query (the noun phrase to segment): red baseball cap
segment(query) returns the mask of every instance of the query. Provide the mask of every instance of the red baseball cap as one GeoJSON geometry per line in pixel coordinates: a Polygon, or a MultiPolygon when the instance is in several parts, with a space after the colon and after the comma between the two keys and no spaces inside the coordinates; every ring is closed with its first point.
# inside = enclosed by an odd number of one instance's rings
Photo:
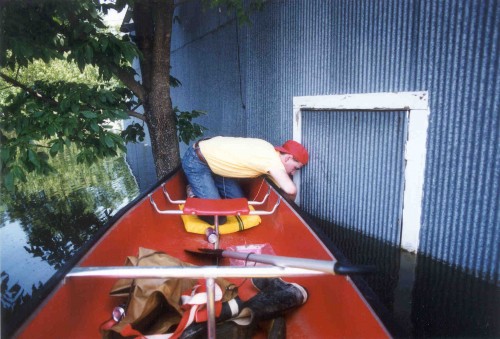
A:
{"type": "Polygon", "coordinates": [[[275,146],[275,149],[280,152],[292,155],[296,160],[300,162],[304,165],[306,165],[309,157],[308,152],[304,146],[297,142],[293,140],[288,140],[281,146],[275,146]]]}

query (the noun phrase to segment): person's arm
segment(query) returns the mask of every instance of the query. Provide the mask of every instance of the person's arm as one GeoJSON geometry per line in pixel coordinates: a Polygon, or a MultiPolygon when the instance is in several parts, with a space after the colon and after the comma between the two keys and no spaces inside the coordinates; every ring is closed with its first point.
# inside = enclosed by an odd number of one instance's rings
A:
{"type": "Polygon", "coordinates": [[[286,197],[294,201],[297,193],[297,188],[295,184],[288,174],[284,170],[280,169],[270,169],[269,174],[283,191],[286,195],[286,197]]]}

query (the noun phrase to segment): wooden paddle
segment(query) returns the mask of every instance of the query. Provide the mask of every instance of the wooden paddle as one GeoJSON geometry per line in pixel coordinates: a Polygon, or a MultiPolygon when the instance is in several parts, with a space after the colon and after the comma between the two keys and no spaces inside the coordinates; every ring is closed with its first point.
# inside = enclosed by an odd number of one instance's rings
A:
{"type": "Polygon", "coordinates": [[[199,248],[198,251],[186,250],[184,252],[198,256],[213,258],[230,258],[272,265],[280,267],[288,267],[299,268],[317,271],[325,273],[341,275],[354,274],[359,274],[376,273],[376,268],[372,265],[350,265],[342,264],[334,260],[322,260],[292,257],[279,256],[262,254],[245,253],[220,249],[199,248]]]}

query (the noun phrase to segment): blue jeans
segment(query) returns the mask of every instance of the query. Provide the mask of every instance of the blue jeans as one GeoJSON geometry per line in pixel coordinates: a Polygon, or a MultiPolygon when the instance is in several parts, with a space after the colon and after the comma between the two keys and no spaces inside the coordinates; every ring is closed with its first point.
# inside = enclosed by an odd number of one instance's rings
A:
{"type": "Polygon", "coordinates": [[[182,162],[182,166],[187,179],[195,195],[200,198],[210,199],[233,198],[239,198],[244,197],[244,194],[237,180],[238,179],[224,177],[214,174],[211,170],[208,165],[201,161],[196,154],[194,149],[191,145],[183,156],[182,162]]]}

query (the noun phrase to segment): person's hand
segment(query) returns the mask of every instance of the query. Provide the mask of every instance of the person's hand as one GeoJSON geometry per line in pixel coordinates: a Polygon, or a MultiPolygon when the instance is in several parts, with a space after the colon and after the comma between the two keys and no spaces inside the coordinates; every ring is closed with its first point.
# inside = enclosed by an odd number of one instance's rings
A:
{"type": "Polygon", "coordinates": [[[291,201],[295,201],[296,197],[296,194],[288,194],[284,192],[283,191],[282,195],[285,199],[291,201]]]}
{"type": "Polygon", "coordinates": [[[297,189],[295,184],[292,179],[286,171],[282,169],[273,169],[269,171],[270,175],[278,185],[285,194],[295,197],[292,199],[294,200],[297,193],[297,189]]]}

